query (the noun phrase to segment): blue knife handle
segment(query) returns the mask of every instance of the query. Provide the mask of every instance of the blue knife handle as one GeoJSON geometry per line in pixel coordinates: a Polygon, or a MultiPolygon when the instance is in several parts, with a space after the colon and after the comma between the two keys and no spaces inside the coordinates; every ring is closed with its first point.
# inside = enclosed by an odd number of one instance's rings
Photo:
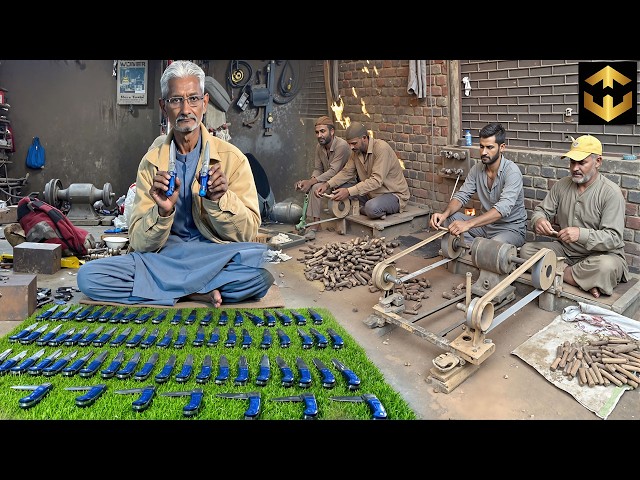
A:
{"type": "Polygon", "coordinates": [[[384,407],[377,397],[373,395],[367,395],[363,397],[371,411],[373,420],[387,419],[387,413],[384,407]]]}
{"type": "Polygon", "coordinates": [[[175,325],[179,324],[182,320],[182,314],[181,310],[179,310],[175,312],[170,322],[170,324],[175,325]]]}
{"type": "Polygon", "coordinates": [[[135,321],[137,319],[139,312],[139,310],[135,310],[135,311],[128,314],[123,318],[121,319],[121,323],[128,323],[133,320],[135,321]]]}
{"type": "Polygon", "coordinates": [[[36,345],[41,346],[42,346],[46,345],[49,341],[53,339],[55,335],[55,333],[49,332],[40,338],[36,340],[36,345]]]}
{"type": "Polygon", "coordinates": [[[120,334],[114,339],[109,342],[110,347],[115,347],[119,346],[126,340],[127,336],[128,335],[120,334]]]}
{"type": "Polygon", "coordinates": [[[196,314],[192,313],[190,313],[185,321],[185,325],[191,325],[194,323],[195,323],[196,318],[196,314]]]}
{"type": "Polygon", "coordinates": [[[341,336],[339,336],[336,332],[331,329],[328,329],[327,332],[330,335],[334,349],[339,349],[343,347],[344,346],[344,342],[341,336]]]}
{"type": "Polygon", "coordinates": [[[134,411],[142,411],[149,407],[156,393],[155,388],[147,388],[142,391],[142,393],[139,398],[132,402],[132,407],[134,411]]]}
{"type": "Polygon", "coordinates": [[[305,419],[315,419],[318,413],[318,408],[316,399],[314,395],[303,395],[303,400],[305,407],[303,413],[305,419]]]}
{"type": "Polygon", "coordinates": [[[187,339],[187,335],[179,335],[176,340],[174,344],[174,348],[183,348],[185,345],[187,339]]]}
{"type": "Polygon", "coordinates": [[[311,309],[308,309],[308,311],[311,317],[314,324],[319,325],[323,323],[323,320],[321,316],[315,311],[311,309]]]}
{"type": "Polygon", "coordinates": [[[217,384],[221,384],[225,382],[229,377],[230,372],[230,368],[221,366],[218,369],[218,373],[215,379],[215,383],[217,384]]]}
{"type": "Polygon", "coordinates": [[[50,383],[45,383],[45,384],[38,386],[32,393],[25,397],[19,399],[19,406],[22,408],[29,408],[35,405],[41,401],[49,392],[54,386],[50,383]]]}
{"type": "Polygon", "coordinates": [[[289,347],[291,342],[289,336],[283,332],[282,333],[278,333],[280,345],[281,348],[287,348],[289,347]]]}
{"type": "Polygon", "coordinates": [[[192,343],[193,346],[198,347],[202,346],[204,343],[204,334],[202,333],[198,334],[196,334],[196,336],[192,343]]]}
{"type": "Polygon", "coordinates": [[[351,390],[355,390],[359,388],[361,382],[358,376],[351,370],[347,369],[343,369],[341,372],[347,381],[348,388],[351,390]]]}
{"type": "Polygon", "coordinates": [[[87,367],[83,368],[78,372],[80,377],[86,378],[91,376],[95,374],[102,364],[104,362],[100,360],[93,360],[87,367]]]}
{"type": "Polygon", "coordinates": [[[256,378],[256,384],[259,385],[266,385],[269,379],[271,374],[270,367],[262,366],[260,366],[258,374],[256,378]]]}
{"type": "Polygon", "coordinates": [[[9,337],[9,341],[14,342],[19,340],[27,336],[31,333],[31,330],[27,330],[25,329],[9,337]]]}
{"type": "Polygon", "coordinates": [[[166,382],[169,378],[174,368],[174,365],[165,365],[161,371],[155,376],[155,381],[158,383],[162,383],[166,382]]]}
{"type": "Polygon", "coordinates": [[[249,335],[244,335],[243,338],[242,345],[241,343],[242,348],[246,349],[250,347],[252,343],[252,337],[249,335]]]}
{"type": "Polygon", "coordinates": [[[210,366],[202,366],[201,370],[197,376],[196,377],[196,382],[199,383],[205,383],[209,379],[212,374],[212,367],[210,366]]]}
{"type": "Polygon", "coordinates": [[[150,321],[153,324],[158,324],[162,322],[166,317],[168,312],[165,310],[160,313],[150,321]]]}
{"type": "Polygon", "coordinates": [[[207,343],[207,346],[214,346],[218,344],[220,336],[219,333],[214,331],[211,335],[207,343]]]}
{"type": "Polygon", "coordinates": [[[13,366],[10,370],[12,374],[20,374],[22,373],[30,367],[36,362],[36,360],[32,358],[27,358],[19,365],[13,366]]]}
{"type": "Polygon", "coordinates": [[[242,314],[238,311],[236,311],[235,314],[234,322],[234,326],[237,327],[242,325],[244,321],[244,318],[242,314]]]}
{"type": "Polygon", "coordinates": [[[35,365],[28,368],[27,372],[32,375],[40,375],[42,372],[42,370],[52,364],[53,360],[54,359],[43,359],[42,361],[35,365]]]}
{"type": "Polygon", "coordinates": [[[243,385],[247,382],[249,375],[249,371],[248,367],[239,367],[237,376],[234,380],[234,384],[237,385],[243,385]]]}
{"type": "Polygon", "coordinates": [[[329,369],[324,368],[319,370],[322,376],[322,381],[323,387],[328,388],[332,388],[335,384],[335,378],[333,374],[329,369]]]}
{"type": "Polygon", "coordinates": [[[83,335],[82,333],[77,333],[66,340],[65,339],[64,345],[67,346],[72,346],[76,345],[83,335]]]}
{"type": "Polygon", "coordinates": [[[145,322],[151,317],[152,313],[153,312],[147,312],[138,317],[134,320],[135,323],[140,324],[145,322]]]}
{"type": "Polygon", "coordinates": [[[44,376],[50,376],[54,375],[58,373],[68,364],[69,360],[64,359],[60,359],[50,366],[45,368],[41,371],[44,376]]]}
{"type": "Polygon", "coordinates": [[[207,193],[207,184],[209,177],[208,170],[206,174],[200,173],[199,178],[200,185],[199,194],[200,197],[205,197],[207,193]]]}
{"type": "Polygon", "coordinates": [[[180,372],[175,376],[175,380],[180,383],[184,383],[185,382],[191,377],[193,370],[193,366],[191,365],[183,365],[183,366],[180,372]]]}
{"type": "Polygon", "coordinates": [[[167,197],[171,197],[173,194],[175,190],[175,182],[176,172],[171,170],[170,175],[169,184],[168,189],[165,194],[167,197]]]}
{"type": "Polygon", "coordinates": [[[303,388],[308,388],[311,384],[311,373],[309,369],[305,368],[301,369],[299,369],[300,377],[299,382],[299,386],[303,388]]]}
{"type": "Polygon", "coordinates": [[[95,340],[97,339],[98,335],[97,333],[90,333],[84,338],[78,341],[78,345],[81,346],[87,346],[95,340]]]}
{"type": "Polygon", "coordinates": [[[134,337],[126,342],[126,347],[133,348],[137,347],[140,343],[142,339],[143,335],[135,335],[134,337]]]}
{"type": "Polygon", "coordinates": [[[157,345],[158,348],[164,348],[168,347],[171,343],[172,339],[172,337],[166,336],[165,337],[161,339],[161,340],[157,345]]]}
{"type": "Polygon", "coordinates": [[[82,320],[86,318],[92,310],[95,307],[88,307],[76,315],[75,319],[78,320],[82,320]]]}
{"type": "Polygon", "coordinates": [[[268,334],[264,334],[266,335],[263,335],[260,345],[261,348],[266,349],[270,348],[270,347],[272,343],[272,336],[268,334]]]}
{"type": "Polygon", "coordinates": [[[84,407],[91,406],[106,390],[106,384],[99,384],[94,386],[86,393],[75,398],[75,404],[79,407],[84,407]]]}
{"type": "Polygon", "coordinates": [[[294,376],[293,371],[288,367],[284,367],[286,368],[280,368],[282,375],[282,386],[286,387],[290,387],[292,385],[294,378],[294,376]]]}
{"type": "Polygon", "coordinates": [[[141,348],[147,348],[151,346],[155,343],[157,339],[157,335],[151,335],[148,337],[143,341],[140,343],[141,348]]]}
{"type": "Polygon", "coordinates": [[[8,359],[1,365],[0,366],[0,374],[4,374],[6,373],[17,364],[17,360],[12,359],[8,359]]]}
{"type": "Polygon", "coordinates": [[[321,334],[317,334],[315,338],[316,338],[316,347],[319,348],[324,348],[327,346],[328,342],[325,336],[321,334]]]}
{"type": "Polygon", "coordinates": [[[118,371],[116,373],[117,378],[121,379],[125,379],[130,377],[133,373],[138,364],[138,362],[133,362],[129,361],[125,367],[118,371]]]}
{"type": "Polygon", "coordinates": [[[202,404],[204,393],[201,389],[197,391],[192,391],[188,404],[183,407],[183,416],[191,416],[196,415],[199,411],[202,404]]]}
{"type": "Polygon", "coordinates": [[[249,396],[249,405],[248,409],[244,413],[245,418],[249,419],[253,419],[259,414],[260,410],[261,400],[260,396],[249,396]]]}
{"type": "Polygon", "coordinates": [[[48,341],[48,346],[59,346],[69,338],[69,334],[65,333],[63,333],[59,335],[59,336],[52,340],[48,341]]]}
{"type": "Polygon", "coordinates": [[[80,370],[84,364],[86,360],[82,359],[80,359],[75,361],[70,365],[62,370],[63,375],[66,376],[72,376],[80,370]]]}
{"type": "Polygon", "coordinates": [[[33,331],[35,332],[32,332],[24,338],[21,338],[20,341],[21,344],[29,344],[33,343],[36,339],[42,335],[42,332],[37,331],[33,331]]]}
{"type": "Polygon", "coordinates": [[[292,314],[296,320],[296,324],[300,326],[306,325],[307,321],[305,317],[298,312],[291,311],[292,314]]]}
{"type": "Polygon", "coordinates": [[[151,373],[155,365],[156,364],[150,363],[145,363],[141,369],[137,372],[135,374],[134,379],[140,381],[144,381],[151,373]]]}
{"type": "Polygon", "coordinates": [[[200,321],[200,325],[204,326],[208,326],[210,324],[212,320],[213,314],[214,313],[210,312],[205,315],[205,317],[200,321]]]}
{"type": "Polygon", "coordinates": [[[264,318],[267,326],[269,327],[273,327],[276,325],[276,321],[275,316],[270,313],[266,311],[264,311],[264,318]]]}
{"type": "Polygon", "coordinates": [[[117,371],[119,371],[120,368],[123,362],[119,361],[112,361],[109,366],[105,369],[101,371],[101,374],[102,378],[110,378],[114,376],[117,371]]]}
{"type": "Polygon", "coordinates": [[[223,326],[227,325],[228,321],[228,315],[226,311],[222,311],[220,316],[219,318],[218,325],[223,326]]]}
{"type": "Polygon", "coordinates": [[[234,347],[237,341],[237,336],[234,334],[230,333],[227,338],[225,342],[225,347],[231,348],[234,347]]]}
{"type": "Polygon", "coordinates": [[[301,335],[302,341],[302,348],[305,349],[310,349],[313,345],[313,341],[310,336],[306,335],[302,336],[301,335]]]}

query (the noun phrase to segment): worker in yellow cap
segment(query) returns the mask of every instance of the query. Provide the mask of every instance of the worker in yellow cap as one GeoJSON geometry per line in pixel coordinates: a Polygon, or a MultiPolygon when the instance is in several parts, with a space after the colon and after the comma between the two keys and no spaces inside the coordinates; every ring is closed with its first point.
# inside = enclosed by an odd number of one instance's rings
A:
{"type": "MultiPolygon", "coordinates": [[[[332,178],[343,168],[348,159],[351,152],[350,147],[344,139],[335,135],[335,127],[332,119],[325,115],[318,118],[315,123],[315,133],[318,143],[315,150],[314,159],[314,168],[309,179],[299,180],[295,183],[295,189],[308,194],[306,215],[307,219],[312,219],[311,223],[320,221],[321,213],[321,197],[314,195],[315,190],[324,182],[332,178]]],[[[316,233],[319,229],[319,224],[307,228],[304,236],[306,240],[315,240],[316,233]]]]}
{"type": "Polygon", "coordinates": [[[540,204],[535,207],[530,222],[531,227],[535,234],[554,238],[552,242],[527,242],[521,248],[520,257],[529,258],[542,248],[549,248],[559,256],[565,257],[564,282],[590,292],[593,297],[599,298],[601,294],[611,295],[617,283],[629,281],[629,270],[625,257],[623,236],[624,226],[625,200],[618,185],[598,172],[602,164],[602,143],[592,135],[583,135],[572,141],[571,149],[560,158],[570,158],[569,175],[557,181],[540,204]]]}
{"type": "Polygon", "coordinates": [[[360,203],[360,214],[372,219],[385,219],[387,215],[404,211],[410,196],[408,184],[404,175],[404,171],[396,154],[390,145],[382,139],[376,139],[370,136],[368,131],[362,123],[354,122],[346,130],[345,137],[352,151],[349,159],[342,170],[331,179],[324,183],[316,190],[315,195],[323,195],[329,188],[333,189],[332,197],[334,201],[342,201],[352,197],[358,199],[360,203]],[[339,186],[350,180],[358,181],[355,185],[347,188],[339,186]]]}

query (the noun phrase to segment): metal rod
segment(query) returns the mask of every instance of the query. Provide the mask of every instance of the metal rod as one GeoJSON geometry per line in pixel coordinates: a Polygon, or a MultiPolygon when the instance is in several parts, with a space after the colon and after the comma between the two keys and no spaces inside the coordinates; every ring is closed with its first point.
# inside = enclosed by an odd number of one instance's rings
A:
{"type": "Polygon", "coordinates": [[[545,291],[540,289],[536,289],[514,304],[506,310],[499,315],[493,319],[492,323],[485,333],[487,333],[495,327],[505,320],[515,312],[519,310],[526,305],[531,301],[536,298],[545,291]]]}
{"type": "MultiPolygon", "coordinates": [[[[431,270],[441,265],[443,265],[453,260],[449,258],[445,258],[434,263],[417,271],[411,273],[405,276],[400,278],[400,282],[404,282],[413,278],[421,274],[431,270]]],[[[389,279],[388,281],[394,281],[389,279]]],[[[386,280],[386,275],[385,278],[386,280]]]]}

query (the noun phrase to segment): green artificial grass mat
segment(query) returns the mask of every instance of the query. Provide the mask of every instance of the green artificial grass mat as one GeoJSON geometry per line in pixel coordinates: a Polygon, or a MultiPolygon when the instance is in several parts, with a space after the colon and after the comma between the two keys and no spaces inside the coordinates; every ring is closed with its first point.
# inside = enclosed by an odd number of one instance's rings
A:
{"type": "MultiPolygon", "coordinates": [[[[45,348],[41,360],[60,348],[62,352],[58,359],[78,349],[78,354],[69,364],[93,350],[94,354],[85,366],[106,350],[108,355],[96,374],[90,377],[64,376],[60,373],[50,376],[6,373],[0,374],[0,420],[166,420],[243,420],[250,400],[217,397],[217,393],[243,393],[258,392],[260,396],[259,420],[303,420],[304,402],[276,402],[272,398],[314,393],[318,409],[316,420],[371,420],[373,415],[367,403],[338,402],[329,398],[333,396],[348,396],[375,395],[385,409],[388,420],[416,420],[416,416],[405,401],[385,380],[384,376],[368,358],[366,353],[335,319],[329,310],[315,307],[305,308],[250,309],[212,308],[183,309],[180,323],[171,325],[174,309],[169,309],[165,319],[155,325],[150,321],[162,310],[155,308],[134,308],[141,313],[152,312],[152,316],[143,323],[118,323],[81,320],[35,319],[39,315],[54,305],[50,304],[42,307],[0,339],[0,353],[12,348],[8,360],[26,349],[26,358],[45,348]],[[116,326],[114,337],[131,327],[130,340],[141,328],[146,328],[145,338],[157,327],[159,331],[157,343],[148,348],[104,345],[99,346],[42,346],[9,341],[10,336],[37,322],[39,327],[48,323],[44,334],[62,323],[57,335],[75,327],[76,332],[85,327],[91,332],[100,326],[104,326],[102,334],[116,326]],[[139,371],[153,353],[158,353],[159,359],[147,380],[102,378],[101,373],[121,350],[125,353],[123,368],[137,351],[142,354],[134,373],[139,371]],[[23,409],[18,402],[31,391],[11,389],[16,385],[38,386],[46,382],[54,384],[51,390],[38,404],[23,409]],[[156,393],[149,407],[142,411],[133,410],[132,404],[141,394],[115,394],[116,390],[141,388],[150,385],[156,385],[156,393]],[[65,390],[66,387],[89,387],[105,383],[108,389],[91,406],[81,407],[76,405],[75,398],[87,392],[65,390]],[[169,397],[159,395],[166,392],[188,392],[196,388],[203,389],[203,402],[197,414],[192,416],[183,416],[183,407],[189,403],[190,396],[169,397]],[[334,357],[354,372],[361,381],[359,389],[349,391],[345,377],[332,364],[334,357]],[[313,363],[314,358],[321,360],[335,376],[335,387],[323,387],[320,372],[313,363]],[[278,355],[286,361],[294,376],[293,386],[282,386],[280,370],[275,361],[278,355]],[[256,379],[263,354],[270,360],[271,375],[265,386],[256,385],[256,379]],[[176,355],[175,366],[169,380],[164,383],[155,383],[154,376],[160,372],[171,355],[176,355]],[[234,380],[238,373],[238,362],[241,356],[246,356],[250,374],[246,384],[235,386],[234,380]],[[311,385],[306,388],[299,385],[300,376],[296,363],[297,356],[305,361],[311,374],[311,385]],[[193,355],[193,373],[186,382],[177,382],[175,378],[189,354],[193,355]],[[215,383],[221,354],[229,360],[229,378],[222,386],[215,383]],[[211,355],[212,373],[207,383],[196,383],[205,355],[211,355]],[[211,313],[211,321],[205,328],[204,346],[192,346],[201,320],[211,313]],[[276,325],[271,327],[255,325],[248,313],[264,319],[268,313],[276,317],[276,325]],[[169,328],[173,329],[173,342],[165,349],[156,346],[169,328]],[[187,330],[187,340],[183,348],[174,348],[174,343],[182,326],[187,330]],[[344,347],[334,350],[328,329],[332,329],[344,340],[344,347]],[[280,347],[277,328],[282,329],[292,340],[288,348],[280,347]],[[314,340],[312,348],[303,349],[298,327],[314,340]],[[230,327],[236,331],[237,343],[233,348],[224,346],[230,327]],[[272,342],[270,348],[260,348],[265,327],[271,332],[272,342]],[[311,327],[326,337],[328,344],[326,348],[319,348],[311,327]],[[220,331],[220,340],[214,347],[206,345],[215,327],[220,331]],[[249,332],[253,343],[247,348],[242,348],[243,327],[249,332]],[[276,312],[286,314],[293,322],[285,327],[276,312]],[[311,312],[317,312],[322,318],[322,324],[313,324],[311,312]],[[301,314],[306,320],[306,325],[298,325],[293,312],[301,314]],[[224,311],[229,319],[227,325],[217,325],[224,311]],[[197,319],[187,326],[185,320],[194,311],[197,319]],[[243,320],[241,324],[234,325],[237,313],[243,320]]],[[[101,306],[70,304],[70,311],[80,307],[96,310],[101,306]]],[[[124,308],[114,307],[116,313],[124,308]]]]}

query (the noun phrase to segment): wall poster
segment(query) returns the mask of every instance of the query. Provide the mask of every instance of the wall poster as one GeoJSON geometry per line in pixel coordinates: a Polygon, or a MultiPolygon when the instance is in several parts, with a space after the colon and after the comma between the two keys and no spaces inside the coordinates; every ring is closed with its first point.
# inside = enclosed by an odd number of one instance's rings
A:
{"type": "Polygon", "coordinates": [[[117,68],[117,104],[122,105],[134,105],[147,104],[148,63],[148,60],[119,60],[117,68]]]}

